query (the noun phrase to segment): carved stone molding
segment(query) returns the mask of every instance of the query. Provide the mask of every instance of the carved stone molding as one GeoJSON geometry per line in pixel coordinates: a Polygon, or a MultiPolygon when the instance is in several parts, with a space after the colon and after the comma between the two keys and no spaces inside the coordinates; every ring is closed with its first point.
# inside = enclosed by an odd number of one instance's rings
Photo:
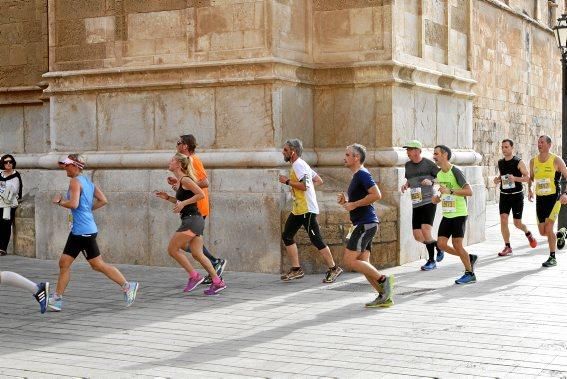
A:
{"type": "Polygon", "coordinates": [[[41,104],[45,99],[42,89],[38,86],[28,86],[24,87],[8,87],[0,88],[0,105],[14,105],[37,104],[41,104]]]}
{"type": "Polygon", "coordinates": [[[176,65],[161,67],[147,67],[122,69],[102,69],[45,73],[44,77],[49,83],[49,87],[44,91],[48,95],[82,92],[148,90],[195,87],[203,87],[284,82],[316,86],[396,85],[401,84],[422,87],[429,90],[448,92],[458,96],[473,97],[472,87],[476,82],[467,76],[452,75],[416,65],[410,65],[394,61],[381,61],[349,66],[317,67],[278,59],[256,59],[247,61],[186,65],[176,65]]]}

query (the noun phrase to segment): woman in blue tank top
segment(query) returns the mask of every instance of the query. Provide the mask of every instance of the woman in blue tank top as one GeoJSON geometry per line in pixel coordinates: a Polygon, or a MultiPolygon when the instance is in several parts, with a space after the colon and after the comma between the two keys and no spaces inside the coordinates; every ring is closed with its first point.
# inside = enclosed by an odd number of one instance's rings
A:
{"type": "Polygon", "coordinates": [[[71,154],[59,163],[60,168],[64,168],[70,180],[69,188],[65,198],[60,194],[55,195],[53,203],[70,210],[69,219],[70,234],[59,262],[60,271],[55,293],[49,298],[48,309],[52,311],[62,311],[62,297],[70,279],[70,267],[81,252],[87,260],[93,270],[101,272],[119,285],[124,293],[124,299],[128,307],[134,302],[139,286],[139,282],[128,282],[120,271],[115,267],[103,261],[96,240],[98,230],[93,215],[93,211],[107,204],[107,199],[103,192],[88,178],[82,174],[85,167],[85,160],[80,154],[71,154]]]}
{"type": "Polygon", "coordinates": [[[190,158],[177,152],[171,159],[169,163],[169,169],[175,176],[179,185],[175,197],[161,191],[156,191],[155,195],[174,204],[173,213],[180,213],[181,225],[171,238],[168,247],[168,254],[185,269],[189,277],[183,292],[189,292],[193,290],[204,281],[204,277],[196,271],[184,253],[184,249],[189,245],[192,256],[202,265],[211,277],[212,283],[210,287],[203,292],[207,295],[215,295],[226,288],[224,281],[219,277],[210,261],[203,253],[203,242],[204,220],[198,210],[196,203],[204,197],[203,190],[197,185],[190,158]]]}

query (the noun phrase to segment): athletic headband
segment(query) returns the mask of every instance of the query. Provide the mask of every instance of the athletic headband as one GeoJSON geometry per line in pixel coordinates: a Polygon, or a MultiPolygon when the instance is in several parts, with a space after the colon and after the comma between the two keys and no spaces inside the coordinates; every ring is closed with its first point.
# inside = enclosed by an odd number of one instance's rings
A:
{"type": "Polygon", "coordinates": [[[71,164],[81,169],[83,169],[85,165],[84,164],[73,160],[68,157],[63,160],[59,161],[59,163],[65,165],[71,164]]]}

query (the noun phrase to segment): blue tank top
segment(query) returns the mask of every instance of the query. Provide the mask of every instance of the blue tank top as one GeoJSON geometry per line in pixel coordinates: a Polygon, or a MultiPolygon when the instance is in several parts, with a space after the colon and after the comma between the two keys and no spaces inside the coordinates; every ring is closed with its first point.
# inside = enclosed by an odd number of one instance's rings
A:
{"type": "MultiPolygon", "coordinates": [[[[94,199],[94,195],[95,187],[94,183],[84,176],[80,175],[76,177],[79,181],[81,185],[79,204],[77,208],[71,210],[72,216],[72,222],[71,233],[75,235],[80,235],[97,233],[98,231],[94,218],[92,210],[94,199]]],[[[67,192],[67,198],[69,199],[71,193],[67,192]]]]}

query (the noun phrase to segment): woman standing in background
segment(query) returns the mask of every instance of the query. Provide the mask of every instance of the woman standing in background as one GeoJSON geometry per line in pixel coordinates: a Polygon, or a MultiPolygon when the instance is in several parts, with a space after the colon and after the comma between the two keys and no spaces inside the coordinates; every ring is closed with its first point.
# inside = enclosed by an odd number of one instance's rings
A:
{"type": "Polygon", "coordinates": [[[16,170],[16,162],[14,157],[9,154],[5,154],[0,159],[1,170],[0,175],[0,207],[2,207],[2,214],[0,220],[0,256],[6,255],[7,248],[11,237],[12,227],[15,218],[16,208],[22,197],[22,182],[20,174],[16,170]]]}

